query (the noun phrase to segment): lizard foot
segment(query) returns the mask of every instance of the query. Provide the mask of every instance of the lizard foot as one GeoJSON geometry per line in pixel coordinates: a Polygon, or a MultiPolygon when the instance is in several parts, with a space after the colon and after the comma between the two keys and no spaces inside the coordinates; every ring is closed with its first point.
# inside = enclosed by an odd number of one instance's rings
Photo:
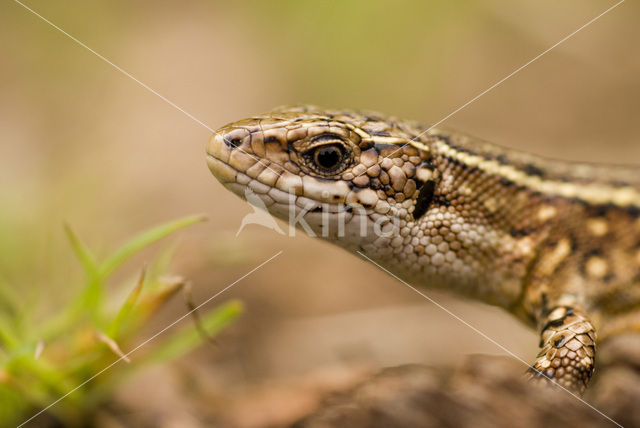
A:
{"type": "Polygon", "coordinates": [[[574,393],[581,394],[585,391],[587,385],[593,373],[595,360],[596,336],[594,327],[584,313],[576,308],[568,306],[557,306],[551,310],[542,322],[540,345],[541,349],[533,366],[528,371],[530,378],[537,383],[555,383],[574,393]]]}

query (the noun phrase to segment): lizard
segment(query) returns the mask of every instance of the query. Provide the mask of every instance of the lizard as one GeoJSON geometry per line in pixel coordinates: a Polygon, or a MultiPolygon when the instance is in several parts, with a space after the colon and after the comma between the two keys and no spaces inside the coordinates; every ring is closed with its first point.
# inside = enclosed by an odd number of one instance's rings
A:
{"type": "Polygon", "coordinates": [[[540,351],[527,374],[534,383],[554,382],[576,394],[583,394],[595,369],[597,344],[619,334],[640,331],[640,168],[612,166],[554,160],[502,147],[456,132],[367,111],[327,110],[308,105],[286,107],[225,125],[216,131],[206,144],[207,163],[214,176],[228,189],[245,199],[248,191],[260,197],[269,213],[351,252],[360,253],[415,285],[448,290],[461,296],[503,308],[539,333],[540,351]]]}

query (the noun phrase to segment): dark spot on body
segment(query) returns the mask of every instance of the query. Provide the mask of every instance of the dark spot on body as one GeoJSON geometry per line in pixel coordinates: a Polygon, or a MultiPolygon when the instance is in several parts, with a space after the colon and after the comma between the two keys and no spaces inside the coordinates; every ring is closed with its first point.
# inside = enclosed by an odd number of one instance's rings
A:
{"type": "Polygon", "coordinates": [[[571,252],[573,253],[577,252],[578,248],[579,237],[575,236],[576,235],[572,232],[568,235],[571,252]]]}
{"type": "Polygon", "coordinates": [[[545,176],[544,175],[544,171],[538,167],[532,164],[527,164],[523,169],[526,174],[541,177],[545,176]]]}
{"type": "Polygon", "coordinates": [[[558,327],[563,325],[565,321],[567,315],[565,314],[566,315],[560,318],[560,319],[549,321],[546,323],[542,329],[543,332],[551,327],[558,327]]]}
{"type": "Polygon", "coordinates": [[[506,157],[506,156],[501,154],[496,157],[496,159],[500,164],[505,165],[510,165],[511,163],[506,157]]]}
{"type": "Polygon", "coordinates": [[[418,220],[427,212],[433,201],[436,187],[436,181],[430,180],[423,184],[419,192],[418,196],[416,200],[413,216],[414,220],[418,220]]]}
{"type": "Polygon", "coordinates": [[[375,143],[374,146],[375,150],[379,153],[385,150],[393,150],[393,149],[397,150],[397,146],[392,144],[382,143],[375,143]]]}
{"type": "Polygon", "coordinates": [[[435,166],[430,162],[428,161],[424,161],[419,164],[418,164],[416,168],[424,168],[432,171],[435,170],[435,166]]]}
{"type": "Polygon", "coordinates": [[[528,227],[520,228],[520,229],[512,227],[510,230],[510,235],[515,238],[528,236],[534,233],[534,229],[532,227],[528,227]]]}
{"type": "Polygon", "coordinates": [[[547,293],[542,293],[541,296],[541,305],[544,311],[545,310],[546,312],[548,305],[548,298],[547,293]]]}
{"type": "Polygon", "coordinates": [[[632,205],[623,206],[610,203],[608,204],[592,205],[585,201],[575,198],[571,198],[572,201],[585,207],[586,211],[590,214],[591,217],[601,217],[606,219],[609,213],[614,212],[622,212],[630,217],[635,218],[640,217],[640,208],[632,205]]]}
{"type": "Polygon", "coordinates": [[[635,206],[627,206],[625,210],[628,215],[632,217],[636,218],[640,217],[640,208],[639,208],[635,206]]]}
{"type": "Polygon", "coordinates": [[[442,155],[442,158],[445,160],[444,165],[449,166],[460,166],[470,171],[477,171],[479,170],[475,167],[470,167],[459,160],[455,158],[446,155],[442,155]]]}
{"type": "Polygon", "coordinates": [[[383,185],[382,184],[378,178],[374,178],[370,180],[370,185],[369,187],[374,190],[378,190],[382,189],[383,185]]]}
{"type": "Polygon", "coordinates": [[[359,148],[362,150],[360,151],[365,151],[374,147],[374,143],[371,141],[361,141],[359,145],[359,148]]]}
{"type": "Polygon", "coordinates": [[[559,339],[555,340],[553,343],[556,348],[558,348],[564,345],[566,341],[566,336],[563,334],[562,334],[559,339]]]}
{"type": "Polygon", "coordinates": [[[435,203],[440,206],[448,207],[451,206],[451,202],[450,201],[446,196],[442,195],[438,195],[435,199],[435,203]]]}
{"type": "Polygon", "coordinates": [[[503,177],[501,177],[500,180],[500,184],[506,187],[509,187],[514,185],[514,183],[508,179],[503,177]]]}
{"type": "Polygon", "coordinates": [[[585,261],[594,256],[601,256],[602,254],[602,249],[600,248],[592,248],[584,253],[584,255],[585,261]]]}
{"type": "MultiPolygon", "coordinates": [[[[435,136],[442,141],[448,146],[452,148],[456,151],[458,152],[465,153],[475,156],[479,156],[478,153],[466,147],[461,147],[457,145],[452,143],[450,137],[448,136],[440,135],[435,136]]],[[[486,156],[482,156],[480,157],[487,158],[486,156]]]]}
{"type": "MultiPolygon", "coordinates": [[[[586,204],[587,209],[587,213],[588,213],[590,217],[599,217],[606,218],[607,213],[610,211],[610,207],[609,207],[605,205],[590,205],[586,204]]],[[[577,202],[581,202],[583,201],[577,200],[575,201],[577,202]]]]}
{"type": "Polygon", "coordinates": [[[272,135],[272,136],[265,137],[263,142],[264,144],[275,143],[280,143],[279,139],[275,136],[272,135]]]}

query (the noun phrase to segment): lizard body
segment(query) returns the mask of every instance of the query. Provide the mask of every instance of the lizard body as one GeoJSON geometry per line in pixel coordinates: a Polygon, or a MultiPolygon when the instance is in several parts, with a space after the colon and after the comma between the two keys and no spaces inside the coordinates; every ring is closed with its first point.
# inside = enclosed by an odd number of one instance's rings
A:
{"type": "Polygon", "coordinates": [[[594,369],[596,342],[624,331],[640,331],[640,169],[554,161],[500,147],[459,134],[418,124],[368,112],[322,110],[311,106],[283,108],[224,126],[214,133],[207,146],[207,161],[212,172],[224,186],[244,198],[248,188],[262,200],[271,214],[289,221],[303,220],[305,230],[354,252],[358,251],[415,285],[443,288],[503,308],[540,331],[541,350],[530,374],[535,379],[553,379],[561,385],[579,393],[584,391],[594,369]]]}

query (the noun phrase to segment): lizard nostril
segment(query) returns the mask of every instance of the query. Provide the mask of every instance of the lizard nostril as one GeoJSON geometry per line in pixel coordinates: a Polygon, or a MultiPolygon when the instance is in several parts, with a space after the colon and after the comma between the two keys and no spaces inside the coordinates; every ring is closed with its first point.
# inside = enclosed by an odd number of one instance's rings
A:
{"type": "Polygon", "coordinates": [[[222,138],[224,143],[229,149],[233,150],[238,148],[242,146],[245,142],[249,140],[250,133],[245,129],[240,128],[235,128],[222,133],[222,138]]]}
{"type": "Polygon", "coordinates": [[[233,150],[240,146],[242,143],[242,139],[240,138],[235,138],[228,136],[224,136],[223,140],[226,146],[233,150]]]}

